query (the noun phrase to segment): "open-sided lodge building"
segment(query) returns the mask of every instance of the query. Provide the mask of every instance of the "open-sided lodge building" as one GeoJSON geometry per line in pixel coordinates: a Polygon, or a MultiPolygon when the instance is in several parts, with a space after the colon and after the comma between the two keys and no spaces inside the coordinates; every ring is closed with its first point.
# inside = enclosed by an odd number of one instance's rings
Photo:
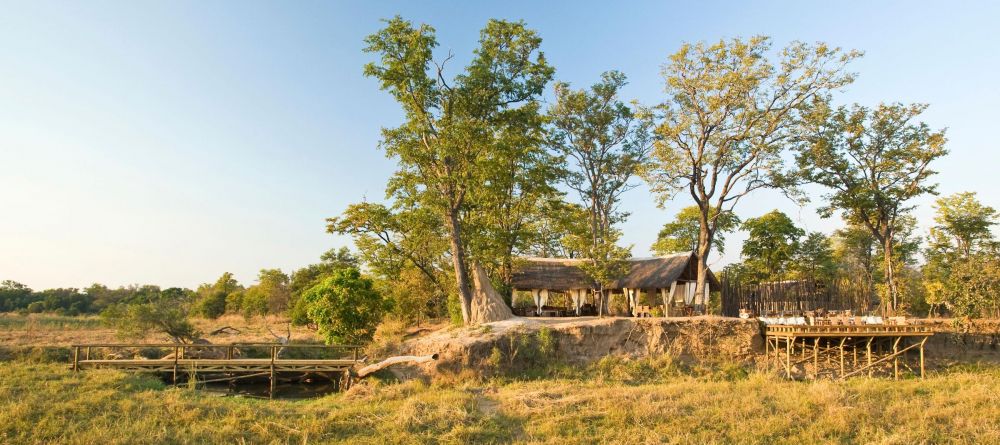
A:
{"type": "MultiPolygon", "coordinates": [[[[603,286],[610,297],[623,296],[628,303],[628,315],[638,316],[649,315],[650,306],[662,306],[664,316],[682,316],[703,313],[708,301],[708,292],[721,290],[721,285],[712,272],[708,272],[708,286],[704,295],[695,295],[697,276],[697,260],[692,251],[663,257],[627,259],[627,272],[620,278],[603,286]]],[[[579,316],[596,306],[595,292],[600,286],[581,268],[589,259],[541,258],[532,257],[519,259],[512,281],[513,290],[530,292],[534,303],[534,315],[546,315],[546,305],[552,293],[563,293],[569,296],[572,303],[571,311],[579,316]]]]}

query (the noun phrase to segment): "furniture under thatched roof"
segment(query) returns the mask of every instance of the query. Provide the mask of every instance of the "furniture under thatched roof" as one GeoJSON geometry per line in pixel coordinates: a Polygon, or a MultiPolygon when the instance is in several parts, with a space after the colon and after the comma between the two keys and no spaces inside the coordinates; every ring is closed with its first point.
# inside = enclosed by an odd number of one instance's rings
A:
{"type": "MultiPolygon", "coordinates": [[[[541,258],[518,258],[513,277],[513,288],[517,290],[546,289],[556,291],[563,291],[573,289],[597,289],[596,283],[579,267],[589,260],[585,259],[541,258]]],[[[687,252],[664,257],[638,258],[629,259],[627,273],[621,278],[605,286],[612,289],[629,288],[645,289],[668,288],[676,281],[695,281],[697,277],[697,262],[693,253],[687,252]]],[[[720,290],[720,284],[710,270],[708,280],[711,290],[720,290]]]]}

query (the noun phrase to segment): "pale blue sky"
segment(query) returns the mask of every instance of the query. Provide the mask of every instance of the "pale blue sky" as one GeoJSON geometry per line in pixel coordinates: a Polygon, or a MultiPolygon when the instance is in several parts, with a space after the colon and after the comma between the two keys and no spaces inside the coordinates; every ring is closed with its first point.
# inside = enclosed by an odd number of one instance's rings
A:
{"type": "MultiPolygon", "coordinates": [[[[996,104],[1000,103],[996,79],[1000,63],[1000,10],[995,2],[856,2],[851,5],[803,5],[807,2],[698,2],[429,2],[19,1],[2,1],[0,9],[0,279],[15,279],[37,289],[99,282],[114,286],[138,283],[193,287],[231,270],[242,283],[252,282],[259,268],[279,267],[287,271],[316,261],[321,251],[350,242],[324,233],[324,220],[363,198],[379,201],[394,164],[376,149],[380,127],[397,125],[401,115],[391,98],[360,73],[369,56],[361,52],[363,38],[380,27],[379,19],[397,14],[436,26],[442,51],[452,50],[463,60],[475,46],[478,31],[489,17],[523,19],[544,38],[543,48],[559,79],[581,86],[594,82],[603,70],[619,69],[631,78],[624,96],[650,105],[663,100],[659,66],[683,42],[767,33],[780,46],[792,40],[819,41],[867,52],[852,68],[861,75],[838,99],[843,102],[918,101],[932,104],[924,119],[935,128],[948,127],[950,156],[936,164],[943,194],[973,189],[986,204],[1000,208],[995,137],[996,104]]],[[[661,211],[643,186],[627,194],[623,207],[633,215],[623,228],[635,255],[645,255],[660,226],[690,200],[682,196],[661,211]]],[[[744,218],[780,208],[809,230],[830,231],[840,226],[839,220],[819,220],[813,204],[800,209],[772,192],[756,194],[736,210],[744,218]]],[[[738,258],[742,235],[730,235],[726,256],[715,259],[717,266],[738,258]]],[[[930,198],[919,200],[917,214],[926,229],[932,212],[930,198]]]]}

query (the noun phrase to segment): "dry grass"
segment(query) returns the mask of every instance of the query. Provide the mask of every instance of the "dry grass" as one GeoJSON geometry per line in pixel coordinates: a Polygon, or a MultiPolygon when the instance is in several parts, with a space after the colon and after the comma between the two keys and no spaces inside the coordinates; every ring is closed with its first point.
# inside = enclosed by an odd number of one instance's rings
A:
{"type": "Polygon", "coordinates": [[[0,443],[385,443],[556,443],[560,444],[619,443],[864,443],[887,444],[949,443],[1000,443],[1000,368],[967,368],[938,373],[923,381],[913,379],[898,381],[857,379],[848,381],[787,382],[765,374],[720,378],[718,373],[696,376],[667,372],[637,377],[634,373],[644,367],[626,363],[607,363],[584,374],[587,378],[502,382],[497,381],[431,386],[416,382],[356,386],[348,392],[305,401],[272,401],[219,397],[200,392],[167,387],[154,378],[109,371],[71,372],[59,365],[35,365],[13,362],[0,365],[0,443]]]}
{"type": "MultiPolygon", "coordinates": [[[[43,314],[34,314],[24,315],[0,313],[0,346],[36,346],[40,347],[65,346],[75,343],[110,343],[127,341],[149,343],[170,342],[165,335],[152,334],[142,339],[123,339],[118,337],[115,331],[102,325],[97,316],[71,317],[43,314]]],[[[272,342],[275,338],[268,332],[267,327],[282,337],[286,334],[287,319],[272,316],[247,320],[237,315],[229,315],[216,319],[193,319],[196,328],[205,334],[205,338],[214,343],[243,342],[272,342]],[[225,326],[230,326],[239,330],[240,334],[227,334],[207,335],[207,333],[225,326]]],[[[292,327],[292,340],[298,342],[316,342],[321,341],[315,332],[303,327],[292,327]]]]}

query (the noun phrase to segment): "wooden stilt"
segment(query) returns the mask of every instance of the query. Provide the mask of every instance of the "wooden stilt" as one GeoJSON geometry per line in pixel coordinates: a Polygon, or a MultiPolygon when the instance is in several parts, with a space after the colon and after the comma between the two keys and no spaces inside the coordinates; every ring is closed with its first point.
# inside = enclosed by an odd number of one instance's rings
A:
{"type": "Polygon", "coordinates": [[[275,370],[274,365],[277,347],[272,346],[271,349],[270,375],[269,378],[269,398],[273,398],[274,391],[275,385],[275,370]]]}
{"type": "Polygon", "coordinates": [[[73,371],[78,371],[79,369],[79,353],[80,349],[79,345],[74,347],[73,358],[73,368],[72,366],[73,371]]]}
{"type": "Polygon", "coordinates": [[[927,340],[926,336],[925,338],[921,340],[919,351],[920,369],[920,378],[924,380],[925,374],[924,347],[927,340]]]}
{"type": "Polygon", "coordinates": [[[893,351],[894,359],[893,357],[894,379],[898,381],[899,375],[899,351],[898,346],[903,337],[896,337],[893,343],[893,351]]]}
{"type": "Polygon", "coordinates": [[[844,345],[847,339],[846,337],[840,339],[839,346],[839,354],[840,376],[842,376],[845,374],[845,356],[844,345]]]}
{"type": "Polygon", "coordinates": [[[791,345],[794,340],[794,337],[790,338],[786,338],[786,361],[785,365],[786,369],[786,377],[791,380],[791,360],[790,362],[792,352],[791,349],[791,345]]]}
{"type": "Polygon", "coordinates": [[[175,387],[177,384],[178,362],[180,350],[176,345],[174,348],[174,354],[173,373],[172,382],[175,387]]]}
{"type": "Polygon", "coordinates": [[[814,339],[813,356],[814,370],[814,374],[818,379],[819,375],[819,364],[818,360],[819,344],[819,336],[814,339]]]}
{"type": "Polygon", "coordinates": [[[872,367],[871,369],[872,361],[872,353],[871,346],[874,339],[873,337],[869,337],[866,343],[867,363],[868,370],[868,374],[869,378],[872,377],[872,367]]]}

